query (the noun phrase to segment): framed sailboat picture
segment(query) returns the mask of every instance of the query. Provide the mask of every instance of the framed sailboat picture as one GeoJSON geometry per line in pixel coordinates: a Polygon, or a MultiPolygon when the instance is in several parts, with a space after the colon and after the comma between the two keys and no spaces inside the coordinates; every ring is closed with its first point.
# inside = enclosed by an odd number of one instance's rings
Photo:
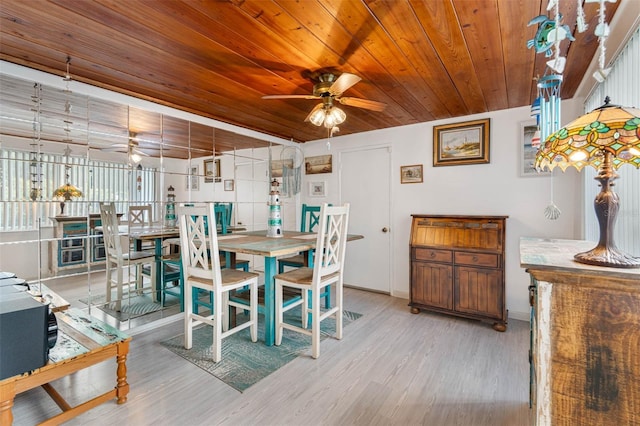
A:
{"type": "Polygon", "coordinates": [[[475,164],[489,163],[490,147],[490,119],[483,119],[459,123],[434,126],[433,135],[433,166],[439,166],[475,164]]]}

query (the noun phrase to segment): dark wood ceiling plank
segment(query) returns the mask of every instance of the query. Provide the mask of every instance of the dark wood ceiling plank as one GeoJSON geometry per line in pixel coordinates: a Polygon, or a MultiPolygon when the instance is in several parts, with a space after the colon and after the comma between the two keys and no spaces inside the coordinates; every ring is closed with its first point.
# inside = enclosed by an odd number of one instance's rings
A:
{"type": "MultiPolygon", "coordinates": [[[[448,108],[453,116],[465,115],[487,111],[479,81],[476,74],[466,71],[473,67],[472,61],[454,10],[450,2],[434,1],[430,2],[412,1],[411,6],[421,26],[421,31],[411,29],[404,39],[410,42],[405,42],[405,46],[423,52],[422,66],[434,86],[440,88],[440,99],[448,108]],[[409,38],[412,31],[418,34],[425,34],[427,39],[413,41],[409,38]]],[[[412,62],[418,62],[421,58],[416,57],[412,62]]],[[[401,25],[400,28],[407,29],[406,25],[401,25]]]]}
{"type": "Polygon", "coordinates": [[[522,42],[522,33],[528,39],[533,38],[536,31],[535,26],[522,28],[522,16],[533,18],[539,14],[539,3],[528,0],[498,0],[499,24],[502,36],[503,55],[507,89],[508,107],[513,108],[533,103],[532,89],[536,84],[535,80],[522,77],[533,75],[535,60],[535,53],[522,42]]]}
{"type": "Polygon", "coordinates": [[[451,0],[464,35],[465,42],[471,54],[474,69],[469,72],[475,72],[481,84],[487,107],[489,111],[499,110],[508,108],[505,72],[503,66],[503,56],[502,39],[500,33],[500,23],[496,18],[498,14],[497,0],[484,0],[480,2],[470,2],[466,0],[451,0]]]}

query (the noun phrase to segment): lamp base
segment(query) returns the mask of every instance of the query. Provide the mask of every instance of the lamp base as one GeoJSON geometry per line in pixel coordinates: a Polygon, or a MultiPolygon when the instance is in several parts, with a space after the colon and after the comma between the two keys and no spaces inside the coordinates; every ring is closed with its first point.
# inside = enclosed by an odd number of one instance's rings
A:
{"type": "Polygon", "coordinates": [[[579,253],[574,256],[574,260],[581,263],[599,266],[619,268],[640,268],[640,258],[635,257],[620,251],[616,248],[611,248],[598,245],[590,251],[579,253]]]}

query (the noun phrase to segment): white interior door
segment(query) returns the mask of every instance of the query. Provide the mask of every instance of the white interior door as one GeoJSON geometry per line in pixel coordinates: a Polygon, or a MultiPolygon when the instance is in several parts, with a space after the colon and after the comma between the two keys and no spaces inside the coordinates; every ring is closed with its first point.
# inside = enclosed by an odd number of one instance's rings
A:
{"type": "Polygon", "coordinates": [[[390,233],[390,170],[391,162],[390,147],[379,147],[340,153],[340,193],[341,203],[350,202],[349,233],[363,235],[365,239],[347,242],[345,266],[345,285],[386,293],[390,293],[391,240],[390,233]]]}

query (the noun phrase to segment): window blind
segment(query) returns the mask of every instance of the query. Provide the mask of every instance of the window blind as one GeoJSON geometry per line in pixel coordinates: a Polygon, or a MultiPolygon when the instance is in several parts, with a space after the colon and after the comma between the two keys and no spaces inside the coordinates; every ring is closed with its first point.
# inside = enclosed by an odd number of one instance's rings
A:
{"type": "Polygon", "coordinates": [[[83,191],[83,197],[65,204],[65,214],[69,216],[82,216],[99,212],[98,202],[93,200],[111,201],[116,202],[117,211],[125,212],[130,204],[155,204],[155,181],[156,169],[147,167],[131,167],[125,164],[91,160],[80,157],[65,157],[61,155],[38,153],[39,174],[41,174],[40,185],[42,197],[36,201],[30,200],[33,153],[10,149],[0,149],[0,231],[23,231],[36,229],[40,219],[40,226],[53,226],[50,218],[60,212],[59,201],[52,199],[53,191],[66,181],[65,167],[69,165],[69,182],[83,191]]]}
{"type": "MultiPolygon", "coordinates": [[[[638,27],[613,62],[611,71],[607,79],[596,87],[585,102],[585,113],[602,105],[606,96],[610,97],[612,104],[640,108],[640,79],[637,74],[640,67],[640,27],[638,27]]],[[[614,230],[614,240],[620,249],[635,256],[640,256],[640,170],[628,165],[623,165],[615,172],[620,176],[615,182],[614,191],[619,195],[620,203],[620,208],[614,230]]],[[[588,167],[583,170],[584,206],[585,221],[584,238],[588,240],[597,241],[599,237],[599,229],[593,205],[593,201],[600,189],[598,184],[594,180],[597,172],[594,168],[588,167]]]]}

